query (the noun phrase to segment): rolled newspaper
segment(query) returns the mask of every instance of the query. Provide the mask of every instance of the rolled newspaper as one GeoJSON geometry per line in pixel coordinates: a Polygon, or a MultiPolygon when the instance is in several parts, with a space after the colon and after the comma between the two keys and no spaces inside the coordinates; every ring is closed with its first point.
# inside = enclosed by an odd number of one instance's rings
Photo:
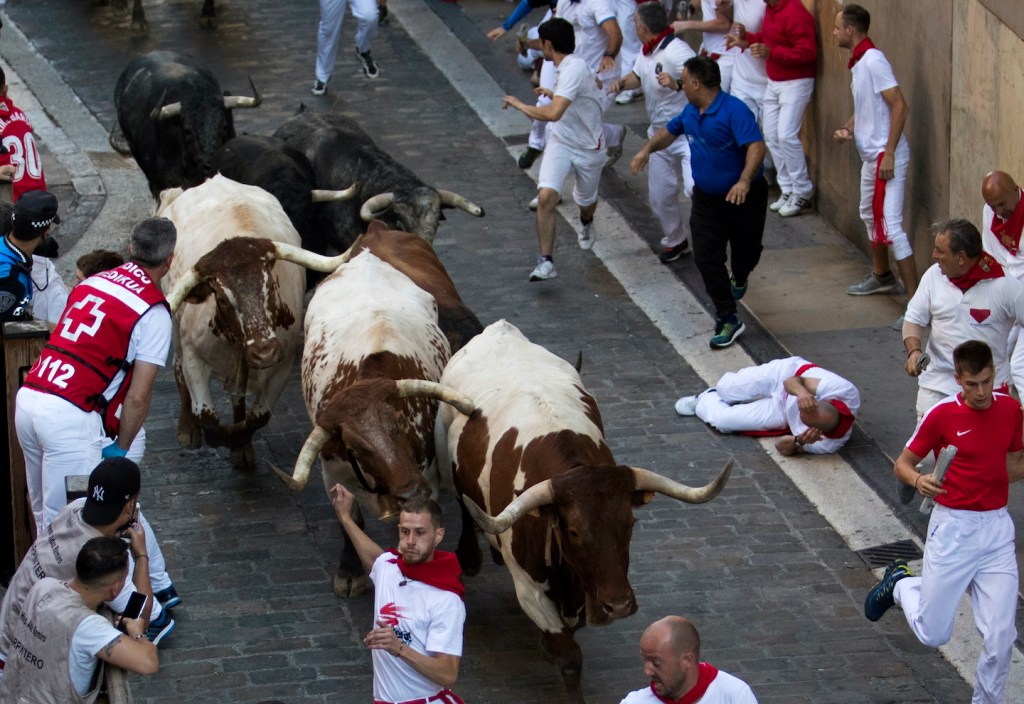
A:
{"type": "MultiPolygon", "coordinates": [[[[934,480],[941,485],[944,479],[945,474],[948,469],[958,450],[956,446],[950,445],[945,447],[940,451],[936,461],[933,473],[934,480]]],[[[930,515],[935,503],[933,498],[925,498],[920,505],[920,512],[925,515],[930,515]]]]}

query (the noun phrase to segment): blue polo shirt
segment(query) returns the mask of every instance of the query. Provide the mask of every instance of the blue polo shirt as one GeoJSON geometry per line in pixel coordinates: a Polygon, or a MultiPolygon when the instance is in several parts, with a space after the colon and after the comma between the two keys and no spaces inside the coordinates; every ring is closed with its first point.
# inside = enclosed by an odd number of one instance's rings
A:
{"type": "MultiPolygon", "coordinates": [[[[689,143],[691,155],[691,167],[695,185],[702,191],[710,195],[725,195],[738,180],[743,171],[746,161],[746,145],[763,140],[763,136],[750,109],[740,100],[721,90],[718,95],[702,114],[696,106],[688,103],[683,111],[667,123],[666,128],[671,134],[678,136],[684,135],[689,143]]],[[[755,177],[763,175],[763,165],[755,177]]]]}

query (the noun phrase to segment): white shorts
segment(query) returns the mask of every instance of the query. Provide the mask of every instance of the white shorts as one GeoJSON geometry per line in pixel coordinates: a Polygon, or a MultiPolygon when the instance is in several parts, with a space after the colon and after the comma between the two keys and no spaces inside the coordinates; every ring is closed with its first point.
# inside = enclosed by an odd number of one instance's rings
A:
{"type": "Polygon", "coordinates": [[[589,150],[581,150],[570,147],[554,139],[549,139],[543,155],[538,178],[538,190],[544,188],[552,189],[560,193],[570,172],[574,172],[576,177],[573,193],[574,202],[582,208],[596,203],[601,173],[608,157],[605,149],[589,150]]]}

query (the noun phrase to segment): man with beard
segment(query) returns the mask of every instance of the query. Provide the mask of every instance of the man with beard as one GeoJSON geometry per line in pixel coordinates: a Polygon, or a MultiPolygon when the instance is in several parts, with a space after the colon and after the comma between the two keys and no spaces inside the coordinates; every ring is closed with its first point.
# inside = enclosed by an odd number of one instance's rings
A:
{"type": "Polygon", "coordinates": [[[649,687],[632,692],[622,700],[621,704],[658,704],[662,702],[700,702],[704,704],[758,704],[750,686],[736,677],[716,668],[709,663],[700,661],[700,637],[694,625],[688,620],[679,616],[667,616],[648,627],[640,639],[640,649],[644,664],[644,676],[650,679],[649,687]]]}
{"type": "Polygon", "coordinates": [[[465,610],[461,569],[454,554],[436,549],[444,537],[441,509],[432,498],[419,496],[405,502],[399,516],[399,550],[384,550],[366,535],[353,516],[354,495],[337,483],[330,492],[335,512],[375,587],[374,606],[374,628],[364,637],[364,644],[371,650],[374,674],[374,701],[380,703],[426,701],[444,704],[462,704],[462,700],[450,689],[457,679],[462,650],[465,610]]]}
{"type": "Polygon", "coordinates": [[[110,458],[102,461],[90,474],[87,496],[71,502],[39,536],[22,561],[8,587],[0,609],[0,675],[5,662],[13,653],[6,635],[18,621],[30,590],[38,582],[46,578],[69,582],[75,578],[75,557],[90,538],[122,536],[130,540],[130,558],[128,562],[128,576],[117,595],[105,603],[116,613],[122,613],[134,589],[149,598],[141,616],[144,623],[148,622],[147,638],[156,645],[174,629],[176,624],[167,609],[181,601],[174,592],[175,602],[153,598],[152,580],[167,579],[166,573],[154,574],[154,568],[163,570],[164,561],[154,540],[146,540],[151,528],[140,513],[136,501],[141,488],[141,477],[137,464],[125,458],[110,458]]]}

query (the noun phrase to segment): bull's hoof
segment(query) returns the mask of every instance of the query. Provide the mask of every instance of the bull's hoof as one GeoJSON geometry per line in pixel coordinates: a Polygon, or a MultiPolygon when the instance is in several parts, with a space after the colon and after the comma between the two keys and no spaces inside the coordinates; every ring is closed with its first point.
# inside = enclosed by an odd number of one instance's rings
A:
{"type": "Polygon", "coordinates": [[[197,449],[203,446],[203,437],[201,431],[196,427],[179,429],[177,434],[177,438],[180,447],[187,449],[197,449]]]}
{"type": "Polygon", "coordinates": [[[354,575],[342,573],[339,569],[335,574],[333,580],[333,592],[339,598],[350,598],[358,596],[367,591],[368,585],[366,574],[354,575]]]}
{"type": "Polygon", "coordinates": [[[500,566],[504,566],[505,562],[501,552],[492,546],[490,546],[490,552],[492,559],[494,563],[500,566]]]}
{"type": "Polygon", "coordinates": [[[256,465],[254,450],[251,444],[248,444],[242,448],[232,448],[230,451],[230,460],[233,468],[240,470],[252,470],[256,465]]]}

